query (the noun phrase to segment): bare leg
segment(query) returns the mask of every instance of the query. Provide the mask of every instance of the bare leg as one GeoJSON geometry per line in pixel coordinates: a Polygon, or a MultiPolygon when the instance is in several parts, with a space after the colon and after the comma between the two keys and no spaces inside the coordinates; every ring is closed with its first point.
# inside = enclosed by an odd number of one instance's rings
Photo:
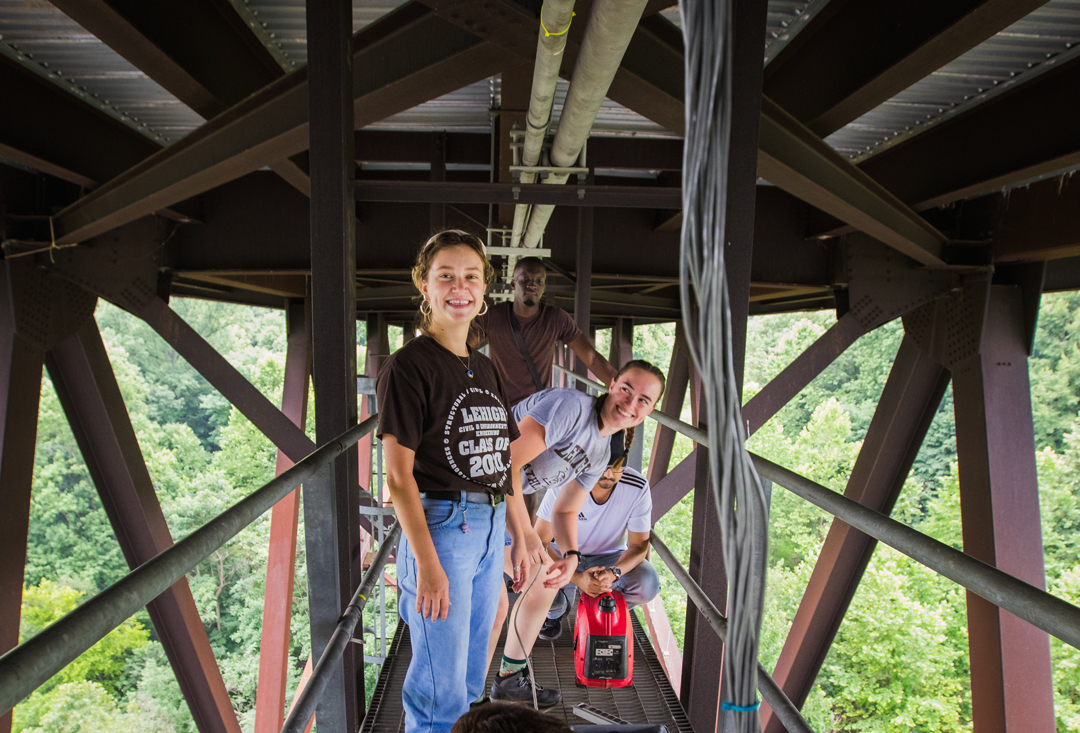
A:
{"type": "MultiPolygon", "coordinates": [[[[505,583],[503,583],[501,588],[498,608],[495,621],[489,641],[488,654],[488,670],[500,637],[503,625],[507,617],[509,603],[505,583]]],[[[506,557],[509,558],[509,548],[506,549],[506,557]]]]}
{"type": "MultiPolygon", "coordinates": [[[[503,654],[513,659],[524,659],[530,654],[550,607],[559,589],[544,587],[548,566],[544,565],[537,568],[539,576],[530,588],[528,582],[525,587],[530,590],[523,593],[516,602],[510,617],[510,622],[503,654]]],[[[532,583],[532,576],[528,581],[532,583]]]]}

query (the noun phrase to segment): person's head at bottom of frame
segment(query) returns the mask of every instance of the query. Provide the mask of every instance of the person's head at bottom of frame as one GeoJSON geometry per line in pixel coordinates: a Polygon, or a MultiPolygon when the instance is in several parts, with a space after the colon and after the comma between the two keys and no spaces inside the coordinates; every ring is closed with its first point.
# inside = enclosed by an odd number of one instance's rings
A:
{"type": "Polygon", "coordinates": [[[488,703],[472,710],[463,716],[454,725],[450,733],[572,733],[571,729],[563,722],[554,716],[539,712],[528,706],[508,703],[488,703]]]}

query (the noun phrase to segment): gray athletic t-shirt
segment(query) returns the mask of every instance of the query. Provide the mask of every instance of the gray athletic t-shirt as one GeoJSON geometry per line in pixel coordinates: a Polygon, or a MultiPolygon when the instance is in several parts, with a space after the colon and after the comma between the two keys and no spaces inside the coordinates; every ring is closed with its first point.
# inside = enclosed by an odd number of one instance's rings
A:
{"type": "Polygon", "coordinates": [[[545,451],[521,468],[523,493],[532,493],[544,489],[557,489],[575,479],[583,489],[590,491],[606,469],[610,454],[610,438],[600,436],[595,405],[597,399],[576,390],[556,388],[535,393],[513,407],[514,420],[519,422],[526,416],[530,416],[545,428],[545,451]]]}
{"type": "MultiPolygon", "coordinates": [[[[587,498],[578,515],[578,546],[583,555],[599,555],[616,552],[624,552],[627,548],[627,530],[642,533],[651,531],[652,500],[649,483],[642,474],[627,466],[622,477],[603,504],[596,504],[591,495],[587,498]]],[[[550,522],[553,509],[559,492],[549,491],[537,511],[537,517],[550,522]]]]}

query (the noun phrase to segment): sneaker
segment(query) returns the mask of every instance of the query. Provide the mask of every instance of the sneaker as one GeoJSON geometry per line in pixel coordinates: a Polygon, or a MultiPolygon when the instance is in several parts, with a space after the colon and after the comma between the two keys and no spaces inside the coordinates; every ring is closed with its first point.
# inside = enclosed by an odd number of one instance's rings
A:
{"type": "Polygon", "coordinates": [[[553,641],[557,639],[561,636],[563,630],[562,617],[555,619],[546,618],[538,634],[539,638],[546,641],[553,641]]]}
{"type": "Polygon", "coordinates": [[[549,690],[538,684],[533,683],[526,668],[506,677],[497,676],[490,689],[490,700],[497,701],[522,702],[532,706],[533,700],[533,689],[535,685],[537,706],[543,709],[549,708],[561,702],[562,698],[561,693],[556,690],[549,690]]]}

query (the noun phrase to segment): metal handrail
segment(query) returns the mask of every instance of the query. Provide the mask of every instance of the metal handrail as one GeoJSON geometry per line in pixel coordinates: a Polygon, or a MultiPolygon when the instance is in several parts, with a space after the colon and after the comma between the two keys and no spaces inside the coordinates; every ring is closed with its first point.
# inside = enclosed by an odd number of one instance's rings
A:
{"type": "MultiPolygon", "coordinates": [[[[858,503],[826,487],[755,454],[749,453],[759,474],[878,541],[889,546],[988,601],[1076,648],[1080,648],[1080,608],[998,569],[858,503]]],[[[649,415],[658,422],[702,444],[707,440],[707,432],[655,410],[649,415]]],[[[555,366],[575,379],[602,388],[599,383],[555,366]]]]}
{"type": "Polygon", "coordinates": [[[30,639],[0,656],[0,715],[5,713],[128,618],[178,581],[186,574],[297,487],[326,466],[377,426],[377,415],[373,415],[329,442],[182,540],[145,563],[30,639]]]}
{"type": "Polygon", "coordinates": [[[381,575],[392,550],[397,543],[401,533],[400,523],[396,523],[382,544],[367,572],[338,623],[334,632],[315,666],[306,686],[295,703],[282,729],[282,733],[301,733],[315,713],[320,699],[329,681],[329,671],[341,658],[345,649],[353,637],[353,633],[361,617],[372,588],[381,575]]]}
{"type": "MultiPolygon", "coordinates": [[[[674,556],[670,550],[654,530],[651,536],[650,544],[657,552],[710,626],[726,645],[727,639],[727,619],[674,556]]],[[[757,685],[762,697],[770,706],[789,733],[814,733],[799,711],[764,667],[759,662],[757,685]]]]}
{"type": "Polygon", "coordinates": [[[858,530],[908,556],[977,595],[1076,648],[1080,648],[1080,609],[1051,594],[928,536],[764,458],[750,454],[759,474],[815,505],[858,530]]]}

